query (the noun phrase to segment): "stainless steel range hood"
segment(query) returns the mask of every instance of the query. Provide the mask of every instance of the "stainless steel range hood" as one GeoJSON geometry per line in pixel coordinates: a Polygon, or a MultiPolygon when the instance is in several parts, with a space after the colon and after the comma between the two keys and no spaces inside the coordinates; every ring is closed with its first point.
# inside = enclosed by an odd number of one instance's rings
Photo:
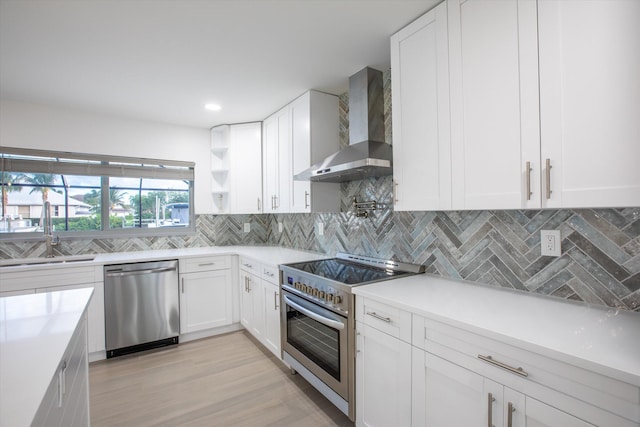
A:
{"type": "Polygon", "coordinates": [[[384,142],[384,105],[382,72],[367,67],[350,77],[349,82],[349,146],[333,154],[302,172],[294,176],[294,180],[303,181],[342,182],[392,174],[392,147],[384,142]]]}

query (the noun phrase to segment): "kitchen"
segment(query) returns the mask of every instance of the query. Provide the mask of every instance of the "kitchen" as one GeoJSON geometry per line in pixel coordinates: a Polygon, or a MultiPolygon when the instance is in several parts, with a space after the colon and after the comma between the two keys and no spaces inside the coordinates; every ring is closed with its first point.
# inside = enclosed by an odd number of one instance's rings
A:
{"type": "MultiPolygon", "coordinates": [[[[638,310],[639,219],[638,134],[638,11],[633,2],[622,2],[619,9],[588,1],[595,9],[585,9],[539,1],[535,28],[536,3],[518,1],[518,9],[490,2],[449,2],[434,10],[435,2],[405,2],[377,12],[386,17],[386,39],[378,42],[387,59],[372,59],[337,71],[344,85],[333,90],[339,109],[340,147],[348,144],[346,79],[367,65],[383,70],[385,142],[393,142],[393,175],[339,183],[339,211],[297,211],[276,206],[268,192],[250,200],[261,213],[218,214],[226,206],[217,204],[215,157],[222,152],[212,145],[209,128],[215,124],[260,121],[313,87],[330,92],[321,82],[289,89],[274,96],[272,108],[261,115],[252,113],[218,122],[198,112],[208,125],[175,126],[169,119],[154,122],[95,112],[100,107],[71,108],[75,102],[67,97],[64,107],[47,105],[46,92],[72,83],[67,80],[42,87],[43,99],[6,85],[6,76],[27,70],[3,69],[0,146],[195,162],[194,189],[195,229],[193,234],[75,239],[60,234],[61,244],[54,248],[58,257],[97,254],[96,260],[124,258],[145,260],[167,256],[166,250],[234,246],[225,253],[260,261],[260,256],[243,247],[265,246],[310,251],[327,258],[343,252],[424,265],[428,274],[530,292],[526,299],[515,298],[523,311],[536,294],[549,295],[611,309],[613,320],[635,315],[638,310]],[[562,34],[553,20],[574,14],[601,25],[587,45],[601,55],[597,67],[581,48],[589,31],[567,18],[578,35],[562,34]],[[540,255],[541,230],[560,230],[562,256],[555,258],[540,255]],[[377,209],[360,218],[353,213],[353,197],[365,202],[375,201],[377,209]],[[558,60],[557,40],[563,40],[565,52],[576,53],[558,60]],[[565,85],[563,104],[554,99],[559,85],[565,85]],[[423,57],[410,50],[428,44],[423,57]],[[562,143],[549,144],[563,128],[562,143]],[[543,66],[554,63],[566,65],[561,71],[543,66]],[[571,78],[558,80],[556,72],[570,73],[571,78]],[[425,138],[431,143],[416,145],[416,137],[425,138]],[[445,38],[431,37],[434,31],[444,31],[445,38]],[[513,29],[514,12],[520,24],[513,29]],[[503,37],[516,31],[519,38],[503,37]],[[515,184],[503,177],[516,177],[515,184]],[[587,87],[593,94],[583,97],[587,87]],[[505,161],[516,158],[515,166],[505,161]]],[[[606,409],[633,426],[638,424],[637,360],[623,377],[632,389],[606,409]]],[[[0,241],[2,258],[17,259],[44,256],[45,245],[41,236],[36,240],[0,241]]],[[[30,14],[9,2],[3,2],[2,27],[15,31],[30,14]]],[[[412,390],[398,394],[398,414],[409,417],[419,426],[419,414],[412,414],[412,390]]],[[[99,56],[110,50],[80,50],[87,63],[100,64],[126,82],[121,69],[101,62],[99,56]]],[[[67,24],[66,43],[72,39],[74,10],[68,3],[63,11],[46,10],[67,24]]],[[[410,307],[399,290],[385,299],[413,312],[415,326],[426,309],[410,307]]],[[[480,286],[458,289],[455,281],[442,285],[460,304],[480,286]]],[[[448,344],[459,352],[426,352],[441,360],[467,367],[454,342],[448,344]]],[[[479,295],[482,307],[468,306],[466,312],[483,316],[507,291],[486,300],[479,295]]],[[[2,65],[23,63],[6,40],[2,52],[2,65]]],[[[115,78],[83,82],[107,92],[117,91],[115,78]]],[[[600,409],[582,409],[591,424],[602,425],[600,409]]],[[[413,354],[426,346],[408,336],[400,339],[413,354]]],[[[553,385],[555,408],[568,398],[560,385],[553,385]]],[[[362,301],[382,298],[374,293],[374,285],[362,288],[362,301]]],[[[499,377],[495,382],[523,391],[512,379],[499,377]]],[[[510,336],[497,326],[473,319],[495,333],[510,336]]],[[[37,34],[18,33],[35,49],[37,34]]],[[[265,259],[265,266],[304,259],[265,259]]],[[[39,52],[54,70],[60,65],[56,59],[39,52]]],[[[107,8],[101,19],[127,24],[117,20],[107,8]]],[[[623,339],[633,352],[633,329],[623,339]]],[[[100,273],[95,271],[91,283],[101,283],[100,273]]],[[[130,9],[129,20],[145,10],[130,9]]],[[[184,46],[172,47],[177,59],[184,46]]],[[[473,364],[468,371],[486,373],[473,364]]],[[[141,71],[133,68],[125,71],[133,76],[141,71]]],[[[309,22],[296,14],[294,22],[309,22]]],[[[582,406],[590,398],[580,395],[582,406]]],[[[241,270],[241,261],[231,267],[241,270]]],[[[427,325],[429,331],[442,326],[427,325]]],[[[144,79],[135,82],[144,88],[144,79]]]]}

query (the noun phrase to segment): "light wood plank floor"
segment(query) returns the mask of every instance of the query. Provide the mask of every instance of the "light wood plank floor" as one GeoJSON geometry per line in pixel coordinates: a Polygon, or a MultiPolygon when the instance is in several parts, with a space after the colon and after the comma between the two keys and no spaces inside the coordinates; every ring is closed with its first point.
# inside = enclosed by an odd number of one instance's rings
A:
{"type": "Polygon", "coordinates": [[[246,427],[285,426],[353,426],[349,419],[298,375],[291,375],[288,369],[244,331],[224,335],[187,343],[174,347],[92,363],[89,368],[90,380],[90,409],[92,426],[197,426],[216,427],[239,426],[246,427]]]}

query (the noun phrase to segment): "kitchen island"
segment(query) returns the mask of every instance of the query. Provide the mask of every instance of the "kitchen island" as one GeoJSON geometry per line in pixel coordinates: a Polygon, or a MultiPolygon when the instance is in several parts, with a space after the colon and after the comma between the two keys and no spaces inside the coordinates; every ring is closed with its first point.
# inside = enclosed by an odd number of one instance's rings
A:
{"type": "Polygon", "coordinates": [[[58,425],[72,426],[88,425],[89,415],[88,390],[88,372],[86,339],[86,311],[93,293],[91,288],[4,297],[0,298],[0,425],[16,427],[34,425],[58,425]]]}

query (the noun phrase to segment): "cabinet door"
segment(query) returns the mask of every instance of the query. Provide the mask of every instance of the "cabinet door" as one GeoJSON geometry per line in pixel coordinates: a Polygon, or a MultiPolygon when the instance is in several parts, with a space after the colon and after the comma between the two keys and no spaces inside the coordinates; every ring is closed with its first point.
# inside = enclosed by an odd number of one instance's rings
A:
{"type": "Polygon", "coordinates": [[[544,207],[616,207],[640,205],[640,109],[640,86],[637,81],[640,74],[640,2],[615,0],[569,1],[556,1],[540,0],[538,5],[539,15],[541,138],[542,159],[550,161],[550,182],[544,181],[545,191],[548,184],[551,191],[549,198],[543,197],[544,207]]]}
{"type": "Polygon", "coordinates": [[[249,281],[252,276],[251,274],[245,271],[241,270],[240,273],[240,323],[249,331],[253,322],[253,301],[252,296],[249,289],[249,281]]]}
{"type": "Polygon", "coordinates": [[[264,345],[279,358],[281,358],[280,327],[280,303],[279,286],[262,279],[262,298],[264,310],[264,317],[265,321],[264,330],[264,345]]]}
{"type": "Polygon", "coordinates": [[[87,348],[89,353],[105,351],[105,326],[104,303],[104,285],[101,281],[97,283],[60,286],[55,287],[39,288],[34,291],[37,293],[50,292],[91,287],[95,289],[87,310],[87,329],[88,333],[87,338],[87,348]]]}
{"type": "Polygon", "coordinates": [[[536,2],[529,0],[506,1],[500,0],[449,0],[448,15],[451,103],[451,128],[453,209],[494,209],[535,208],[540,206],[539,178],[539,136],[536,2]],[[532,195],[529,201],[526,189],[528,176],[532,195]],[[526,162],[530,162],[532,173],[526,174],[526,162]]]}
{"type": "Polygon", "coordinates": [[[482,376],[424,351],[414,347],[412,361],[412,426],[447,426],[486,427],[487,399],[484,388],[484,381],[482,376]]]}
{"type": "Polygon", "coordinates": [[[231,316],[232,301],[231,288],[232,281],[231,276],[231,270],[219,270],[185,274],[181,275],[180,310],[180,333],[186,333],[193,332],[212,328],[227,325],[232,323],[231,316]]]}
{"type": "MultiPolygon", "coordinates": [[[[291,147],[292,176],[301,172],[339,150],[339,123],[338,100],[336,96],[309,90],[290,104],[291,118],[291,147]]],[[[290,212],[340,212],[340,184],[292,180],[292,187],[290,212]]]]}
{"type": "Polygon", "coordinates": [[[411,348],[409,344],[366,325],[357,323],[356,388],[356,426],[382,427],[393,426],[411,426],[411,348]]]}
{"type": "Polygon", "coordinates": [[[231,126],[229,147],[231,160],[230,175],[230,185],[231,213],[239,214],[262,213],[262,138],[261,123],[257,123],[249,123],[231,126]]]}
{"type": "Polygon", "coordinates": [[[550,406],[528,397],[526,397],[526,423],[518,424],[513,424],[514,427],[524,426],[529,427],[555,427],[559,426],[566,427],[593,427],[593,424],[588,423],[575,417],[550,406]]]}
{"type": "Polygon", "coordinates": [[[265,324],[261,279],[256,276],[245,271],[240,271],[241,298],[241,324],[255,337],[261,341],[263,340],[264,322],[265,324]]]}
{"type": "Polygon", "coordinates": [[[263,210],[265,213],[288,212],[292,181],[290,151],[290,108],[285,107],[264,121],[264,156],[263,160],[264,182],[264,206],[263,210]]]}
{"type": "Polygon", "coordinates": [[[448,57],[447,18],[447,4],[444,2],[391,37],[392,97],[394,181],[395,191],[394,210],[442,210],[451,209],[451,174],[448,57]]]}

